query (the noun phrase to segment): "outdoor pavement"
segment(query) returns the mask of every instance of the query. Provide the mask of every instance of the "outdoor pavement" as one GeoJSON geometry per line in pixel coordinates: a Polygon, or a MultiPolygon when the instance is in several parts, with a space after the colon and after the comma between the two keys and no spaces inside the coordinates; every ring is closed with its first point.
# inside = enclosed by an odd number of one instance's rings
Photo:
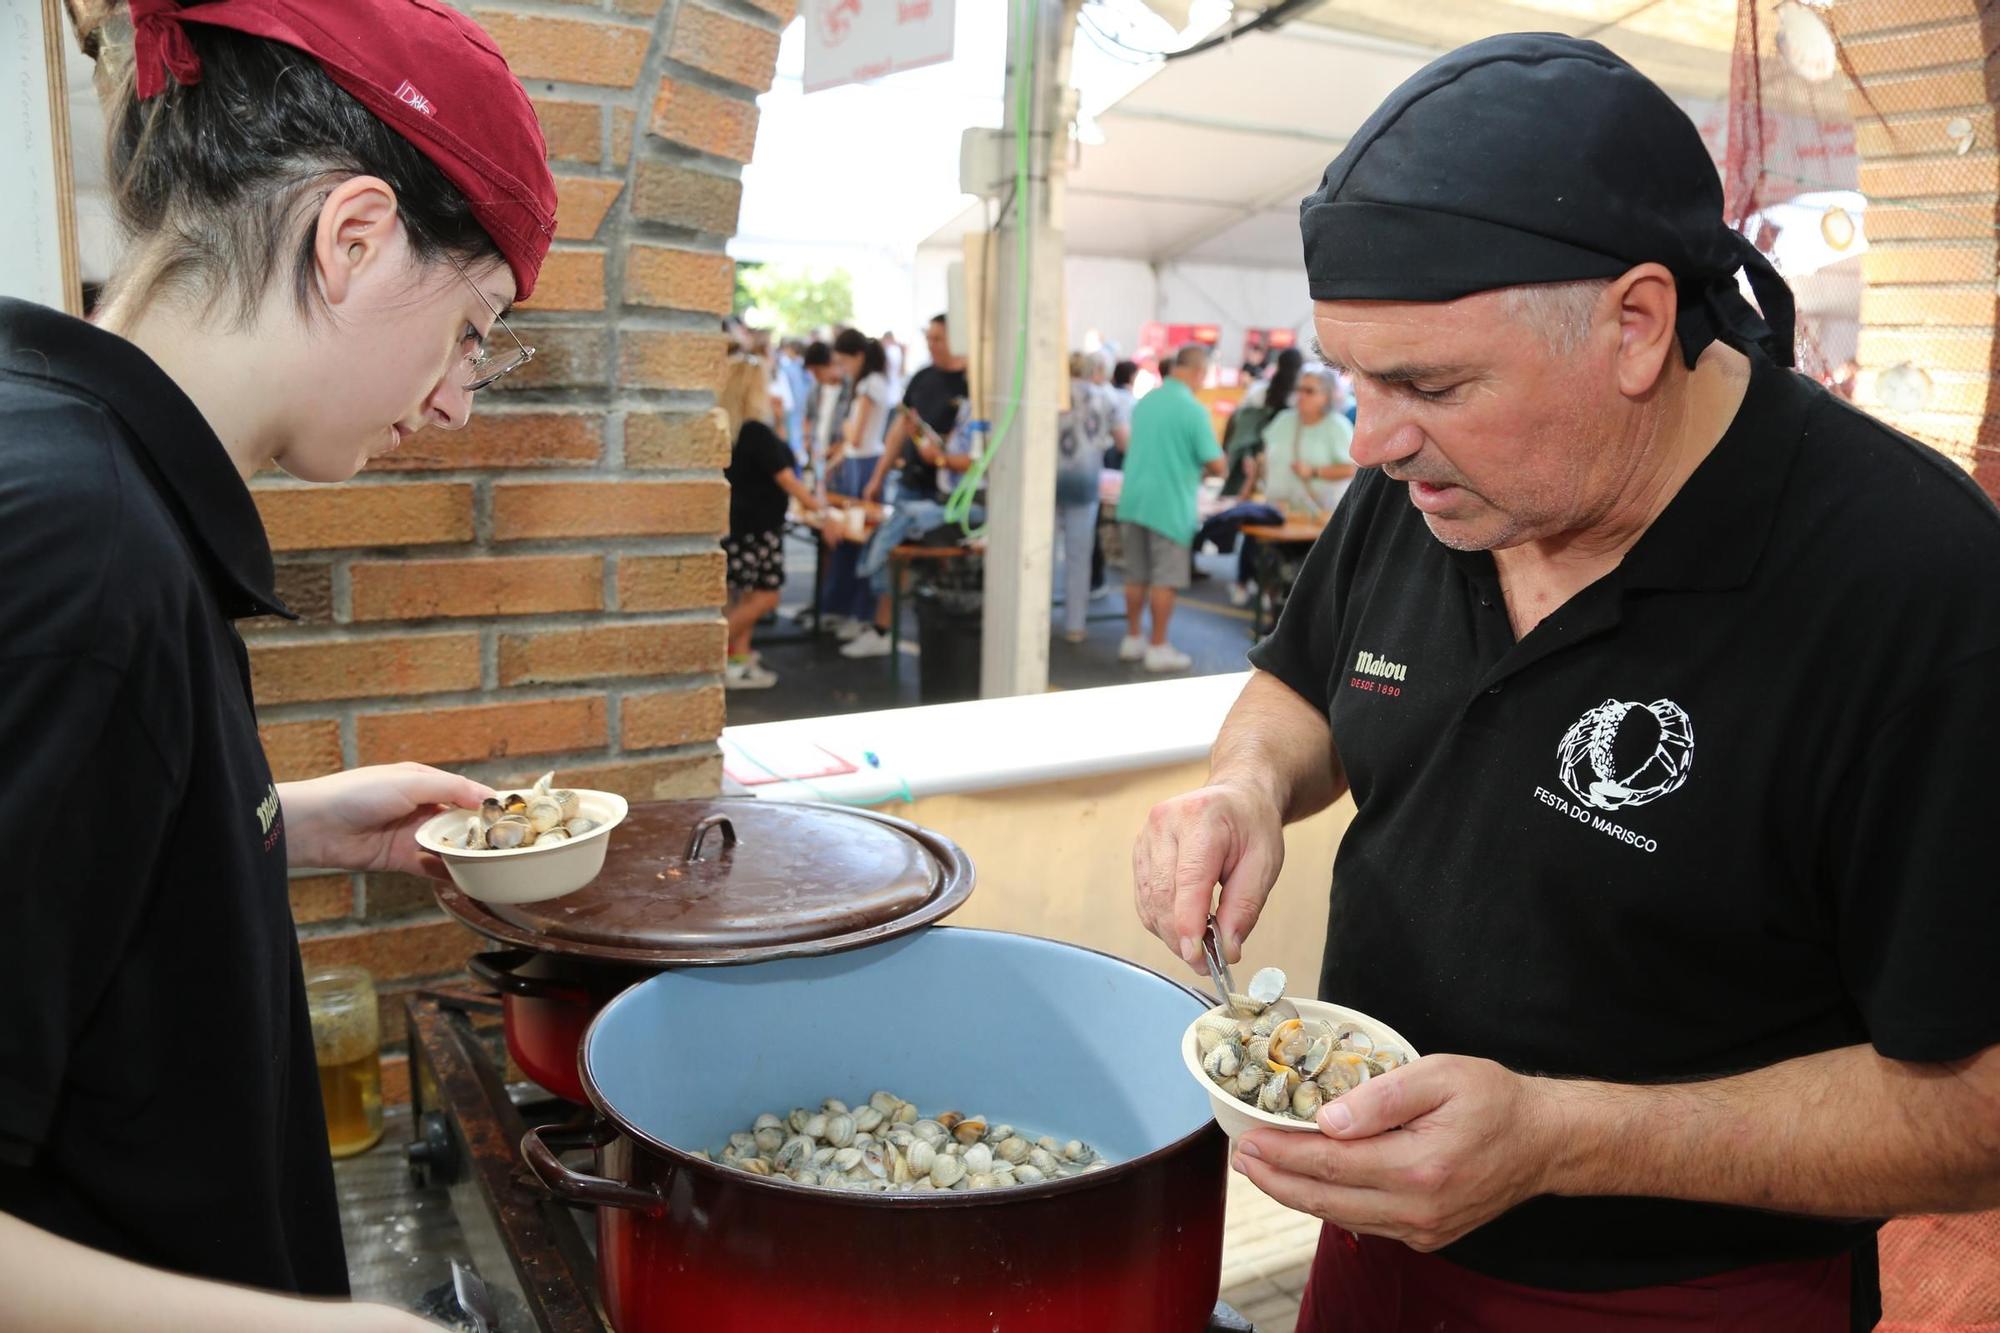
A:
{"type": "MultiPolygon", "coordinates": [[[[832,636],[812,637],[795,623],[794,614],[810,606],[813,552],[810,543],[788,535],[785,551],[787,578],[777,624],[760,626],[752,640],[766,667],[778,673],[781,681],[772,689],[729,693],[727,721],[734,725],[885,709],[919,704],[916,617],[908,595],[903,599],[903,656],[893,677],[887,658],[854,661],[841,657],[832,636]]],[[[1212,574],[1185,591],[1170,626],[1170,640],[1195,660],[1188,674],[1212,674],[1243,671],[1252,641],[1250,611],[1229,606],[1227,594],[1236,556],[1198,555],[1197,565],[1212,574]]],[[[1163,678],[1137,664],[1118,661],[1117,650],[1124,631],[1121,571],[1114,566],[1107,570],[1107,594],[1092,603],[1086,643],[1072,645],[1054,634],[1050,654],[1050,688],[1079,689],[1163,678]]],[[[1059,627],[1062,613],[1059,602],[1053,613],[1059,627]]]]}
{"type": "Polygon", "coordinates": [[[1317,1218],[1291,1211],[1263,1194],[1244,1175],[1231,1171],[1228,1188],[1220,1297],[1254,1324],[1259,1333],[1292,1333],[1321,1226],[1317,1218]]]}

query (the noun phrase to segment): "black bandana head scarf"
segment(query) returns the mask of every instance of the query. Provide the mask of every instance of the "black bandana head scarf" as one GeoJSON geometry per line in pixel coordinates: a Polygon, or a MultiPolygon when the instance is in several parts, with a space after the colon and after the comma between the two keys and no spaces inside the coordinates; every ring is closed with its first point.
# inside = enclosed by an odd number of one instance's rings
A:
{"type": "Polygon", "coordinates": [[[1305,265],[1313,299],[1439,302],[1513,285],[1613,278],[1644,262],[1658,262],[1672,271],[1679,288],[1678,338],[1688,367],[1715,340],[1747,352],[1755,346],[1780,366],[1794,363],[1794,301],[1782,278],[1749,240],[1723,221],[1720,177],[1694,125],[1665,92],[1599,43],[1560,35],[1518,33],[1483,39],[1444,56],[1412,76],[1380,106],[1326,170],[1320,188],[1300,203],[1305,265]],[[1742,297],[1735,275],[1746,269],[1763,316],[1742,297]]]}

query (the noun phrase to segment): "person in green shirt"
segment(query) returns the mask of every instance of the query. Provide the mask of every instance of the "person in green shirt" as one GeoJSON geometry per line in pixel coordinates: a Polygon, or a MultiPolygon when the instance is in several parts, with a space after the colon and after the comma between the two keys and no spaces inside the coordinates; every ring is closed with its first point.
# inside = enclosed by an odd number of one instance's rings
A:
{"type": "Polygon", "coordinates": [[[1168,379],[1134,407],[1117,516],[1124,554],[1127,633],[1118,652],[1123,661],[1142,661],[1149,671],[1187,670],[1192,660],[1168,642],[1167,631],[1179,590],[1190,582],[1193,539],[1198,529],[1197,496],[1203,475],[1221,476],[1227,464],[1206,410],[1193,395],[1208,374],[1209,350],[1193,343],[1178,350],[1168,379]],[[1150,643],[1141,633],[1142,615],[1150,603],[1152,619],[1150,643]]]}

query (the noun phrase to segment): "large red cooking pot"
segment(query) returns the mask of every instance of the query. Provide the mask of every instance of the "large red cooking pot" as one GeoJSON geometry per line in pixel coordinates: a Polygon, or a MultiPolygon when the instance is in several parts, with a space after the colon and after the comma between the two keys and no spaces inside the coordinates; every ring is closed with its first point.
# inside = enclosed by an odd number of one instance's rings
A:
{"type": "Polygon", "coordinates": [[[844,954],[656,975],[606,1005],[584,1038],[582,1082],[606,1129],[593,1174],[565,1166],[534,1131],[521,1144],[529,1169],[557,1196],[597,1207],[601,1296],[617,1333],[814,1330],[818,1333],[1194,1333],[1208,1325],[1219,1283],[1226,1172],[1226,1141],[1177,1055],[1181,1034],[1208,1002],[1156,973],[1090,950],[1007,933],[941,928],[844,954]],[[1031,1186],[953,1193],[858,1194],[808,1187],[699,1159],[766,1110],[779,1114],[835,1096],[857,1104],[881,1087],[917,1104],[926,1115],[950,1108],[1008,1121],[1028,1133],[1083,1139],[1116,1164],[1107,1170],[1031,1186]]]}
{"type": "Polygon", "coordinates": [[[666,968],[759,961],[836,952],[889,939],[937,921],[963,903],[973,888],[972,864],[960,848],[931,831],[878,812],[828,805],[722,798],[637,804],[614,833],[602,873],[579,892],[535,904],[495,904],[472,898],[445,884],[436,891],[441,905],[463,923],[507,948],[474,956],[469,968],[501,993],[507,1047],[521,1071],[555,1094],[580,1103],[586,1099],[576,1068],[581,1035],[600,1007],[631,984],[666,968]]]}

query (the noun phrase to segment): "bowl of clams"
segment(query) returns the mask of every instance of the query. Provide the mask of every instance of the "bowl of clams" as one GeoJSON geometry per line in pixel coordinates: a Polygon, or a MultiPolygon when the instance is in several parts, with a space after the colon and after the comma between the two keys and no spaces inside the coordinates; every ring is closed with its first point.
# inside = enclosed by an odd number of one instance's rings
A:
{"type": "Polygon", "coordinates": [[[1318,1109],[1366,1082],[1414,1060],[1418,1053],[1397,1031],[1367,1015],[1332,1003],[1285,996],[1286,976],[1280,969],[1264,968],[1251,979],[1246,993],[1229,995],[1226,1001],[1196,1019],[1183,1034],[1182,1053],[1185,1065],[1208,1094],[1218,1123],[1232,1140],[1247,1130],[1262,1128],[1318,1132],[1318,1109]]]}
{"type": "Polygon", "coordinates": [[[455,810],[442,813],[420,826],[415,837],[421,847],[441,857],[456,887],[469,896],[489,903],[516,904],[549,900],[584,888],[602,871],[611,830],[624,820],[629,810],[625,798],[610,792],[555,787],[552,772],[526,790],[488,798],[477,811],[455,810]]]}

